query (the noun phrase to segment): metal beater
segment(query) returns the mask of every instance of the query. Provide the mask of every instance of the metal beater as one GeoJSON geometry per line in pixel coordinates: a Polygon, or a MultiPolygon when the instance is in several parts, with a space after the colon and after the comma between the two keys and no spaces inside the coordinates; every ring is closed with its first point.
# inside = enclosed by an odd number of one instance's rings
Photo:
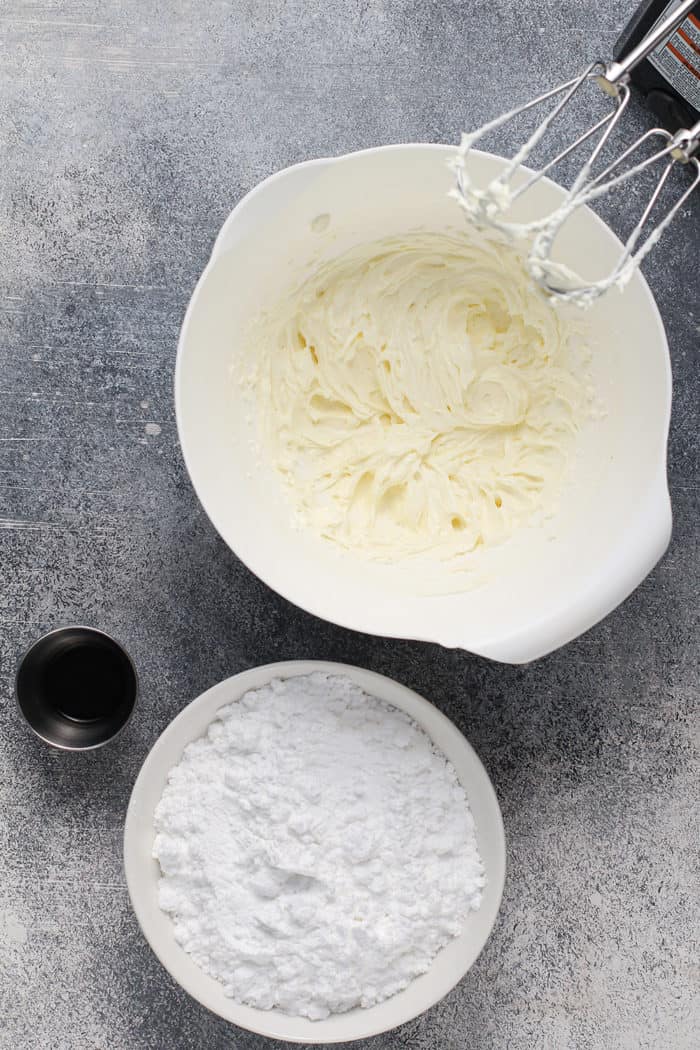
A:
{"type": "Polygon", "coordinates": [[[458,183],[454,196],[477,223],[487,224],[517,236],[528,236],[531,240],[528,263],[531,274],[546,292],[559,298],[584,304],[593,301],[614,285],[623,286],[700,183],[700,162],[694,154],[700,144],[700,121],[692,127],[672,133],[660,127],[650,129],[595,175],[595,165],[630,99],[629,72],[680,25],[698,0],[686,0],[662,21],[623,58],[614,62],[593,61],[582,73],[487,123],[476,131],[463,136],[455,168],[458,183]],[[565,221],[578,209],[654,165],[660,165],[661,173],[640,218],[625,243],[621,257],[611,273],[597,282],[586,283],[579,275],[550,259],[552,244],[565,221]],[[484,189],[475,188],[469,180],[468,159],[472,147],[485,135],[551,99],[556,103],[499,175],[484,189]],[[522,168],[558,116],[580,90],[591,80],[613,101],[612,109],[535,172],[522,168]],[[566,157],[592,139],[592,149],[560,205],[550,214],[529,224],[511,221],[504,217],[510,206],[566,157]],[[690,182],[657,225],[640,243],[643,233],[673,169],[679,164],[688,166],[692,174],[690,182]],[[636,160],[652,140],[659,139],[659,148],[641,160],[636,160]]]}

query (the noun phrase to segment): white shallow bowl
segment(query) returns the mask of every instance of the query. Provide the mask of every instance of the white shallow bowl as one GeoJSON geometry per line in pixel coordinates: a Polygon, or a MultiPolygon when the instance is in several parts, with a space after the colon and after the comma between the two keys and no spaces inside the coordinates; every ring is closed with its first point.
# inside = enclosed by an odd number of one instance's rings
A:
{"type": "Polygon", "coordinates": [[[238,1026],[268,1037],[304,1043],[330,1043],[365,1038],[396,1027],[423,1012],[449,992],[474,963],[492,931],[500,904],[505,878],[505,839],[498,799],[480,759],[453,723],[424,698],[389,678],[357,667],[318,661],[291,661],[253,668],[217,684],[188,705],[163,732],[149,754],[134,785],[126,817],[124,837],[124,859],[127,884],[135,914],[154,953],[182,988],[213,1012],[238,1026]],[[407,712],[451,761],[466,792],[476,824],[477,839],[487,878],[481,909],[471,914],[462,934],[438,953],[430,970],[389,1000],[368,1009],[356,1009],[319,1021],[289,1016],[276,1009],[265,1011],[238,1004],[224,994],[222,986],[201,970],[175,941],[171,919],[158,906],[159,865],[152,856],[154,811],[165,786],[169,770],[178,762],[186,745],[204,734],[220,708],[274,679],[310,674],[316,670],[347,675],[367,692],[407,712]]]}
{"type": "MultiPolygon", "coordinates": [[[[310,265],[363,241],[416,229],[451,231],[465,228],[459,206],[446,195],[454,180],[446,165],[455,150],[438,144],[382,148],[301,164],[272,176],[245,197],[226,221],[187,310],[179,344],[175,385],[176,414],[182,450],[193,485],[215,528],[240,559],[269,586],[300,607],[342,626],[380,635],[432,641],[513,663],[524,663],[557,648],[603,618],[640,583],[668,546],[672,519],[666,479],[666,449],[671,403],[671,376],[667,343],[658,310],[644,278],[637,273],[623,293],[611,291],[586,314],[592,331],[593,377],[607,414],[585,426],[559,516],[550,526],[522,530],[507,543],[487,553],[487,583],[468,592],[431,595],[413,579],[411,569],[370,564],[294,527],[273,470],[254,462],[255,421],[245,409],[236,375],[244,330],[254,312],[273,303],[282,287],[308,273],[310,265]]],[[[557,258],[589,276],[608,272],[622,249],[619,240],[593,212],[583,208],[571,218],[558,242],[557,258]]],[[[546,179],[518,202],[519,217],[527,220],[555,207],[564,192],[546,179]]],[[[482,152],[471,159],[474,180],[483,184],[503,169],[504,160],[482,152]]]]}

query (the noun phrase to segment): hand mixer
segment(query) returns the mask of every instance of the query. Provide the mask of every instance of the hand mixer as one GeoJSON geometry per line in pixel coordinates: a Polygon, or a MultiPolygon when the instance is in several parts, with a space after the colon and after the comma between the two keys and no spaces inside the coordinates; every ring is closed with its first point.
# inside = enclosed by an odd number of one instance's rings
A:
{"type": "MultiPolygon", "coordinates": [[[[492,120],[479,129],[463,136],[455,167],[457,178],[456,198],[473,220],[515,235],[530,237],[528,267],[533,277],[548,294],[581,304],[590,303],[614,285],[622,287],[668,227],[700,182],[700,160],[694,155],[700,143],[700,120],[688,127],[672,131],[658,126],[647,131],[596,174],[596,166],[630,99],[630,72],[678,29],[688,15],[693,33],[700,28],[700,21],[690,13],[699,0],[685,0],[667,5],[664,14],[640,41],[615,62],[596,60],[575,77],[492,120]],[[553,243],[564,223],[574,211],[655,165],[661,170],[642,214],[626,241],[621,256],[611,273],[596,282],[588,282],[550,257],[553,243]],[[484,135],[549,101],[555,104],[497,177],[483,189],[475,187],[469,179],[469,152],[484,135]],[[535,171],[522,167],[567,105],[588,84],[593,81],[612,102],[610,110],[535,171]],[[509,220],[506,214],[514,203],[559,163],[587,142],[593,146],[559,206],[543,218],[526,223],[509,220]],[[639,243],[675,166],[686,165],[692,178],[652,231],[639,243]],[[643,154],[657,141],[658,145],[649,156],[643,154]]],[[[683,36],[683,47],[689,42],[700,66],[700,51],[694,37],[683,36]]],[[[679,51],[674,51],[700,84],[700,75],[679,51]]],[[[684,112],[699,116],[698,107],[683,97],[684,112]]],[[[679,92],[670,85],[669,90],[680,98],[679,92]]]]}

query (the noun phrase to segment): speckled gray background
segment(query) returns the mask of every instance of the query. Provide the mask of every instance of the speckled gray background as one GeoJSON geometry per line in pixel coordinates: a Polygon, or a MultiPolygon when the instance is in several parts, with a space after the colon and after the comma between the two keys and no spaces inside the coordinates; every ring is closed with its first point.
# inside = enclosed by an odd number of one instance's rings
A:
{"type": "MultiPolygon", "coordinates": [[[[390,674],[433,699],[473,741],[498,787],[507,831],[509,875],[500,922],[476,967],[442,1003],[404,1028],[363,1044],[366,1048],[458,1050],[687,1050],[698,1045],[697,808],[698,332],[698,201],[646,269],[671,338],[676,401],[669,456],[675,527],[671,551],[634,596],[588,635],[532,667],[513,669],[428,645],[363,637],[323,624],[276,597],[245,570],[213,532],[190,488],[178,450],[171,392],[176,339],[185,304],[221,223],[238,198],[272,170],[304,158],[402,140],[455,141],[460,130],[521,99],[611,42],[635,6],[592,0],[507,3],[503,0],[169,0],[49,0],[0,3],[0,248],[0,550],[2,558],[0,744],[0,1047],[15,1050],[258,1050],[275,1045],[217,1020],[173,985],[143,940],[127,901],[121,859],[122,824],[131,784],[156,736],[188,701],[220,678],[260,662],[297,657],[339,658],[390,674]],[[144,694],[138,714],[117,744],[99,754],[55,754],[36,741],[15,714],[10,683],[19,651],[48,627],[76,620],[101,626],[123,639],[140,667],[144,694]]],[[[633,108],[630,126],[642,128],[643,111],[633,108]]]]}

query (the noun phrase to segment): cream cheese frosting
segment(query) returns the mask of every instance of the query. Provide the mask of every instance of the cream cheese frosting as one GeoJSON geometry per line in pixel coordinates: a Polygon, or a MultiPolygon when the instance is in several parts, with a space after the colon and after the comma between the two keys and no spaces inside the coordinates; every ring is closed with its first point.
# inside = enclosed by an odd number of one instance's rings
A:
{"type": "Polygon", "coordinates": [[[249,342],[262,446],[280,474],[298,522],[342,547],[390,562],[422,554],[463,565],[478,548],[502,542],[521,526],[552,513],[588,402],[588,385],[574,365],[570,324],[536,289],[517,250],[481,233],[466,231],[457,235],[420,232],[363,244],[320,266],[300,285],[292,288],[252,326],[249,342]]]}
{"type": "MultiPolygon", "coordinates": [[[[612,288],[623,290],[673,218],[673,214],[667,216],[635,252],[633,243],[628,246],[611,272],[595,280],[585,278],[570,267],[551,258],[553,244],[564,224],[581,207],[609,191],[616,182],[606,181],[599,185],[592,177],[592,156],[584,163],[572,187],[563,197],[559,205],[547,215],[529,222],[516,221],[508,214],[518,194],[511,178],[547,131],[548,123],[543,122],[499,175],[483,187],[477,186],[471,176],[469,158],[473,145],[486,134],[511,118],[516,111],[511,111],[472,132],[463,134],[460,145],[450,166],[456,176],[456,186],[450,193],[466,214],[469,221],[479,226],[486,226],[526,245],[528,272],[546,293],[565,303],[573,303],[582,308],[588,307],[612,288]]],[[[531,185],[540,180],[528,175],[523,168],[522,181],[531,185]]]]}

